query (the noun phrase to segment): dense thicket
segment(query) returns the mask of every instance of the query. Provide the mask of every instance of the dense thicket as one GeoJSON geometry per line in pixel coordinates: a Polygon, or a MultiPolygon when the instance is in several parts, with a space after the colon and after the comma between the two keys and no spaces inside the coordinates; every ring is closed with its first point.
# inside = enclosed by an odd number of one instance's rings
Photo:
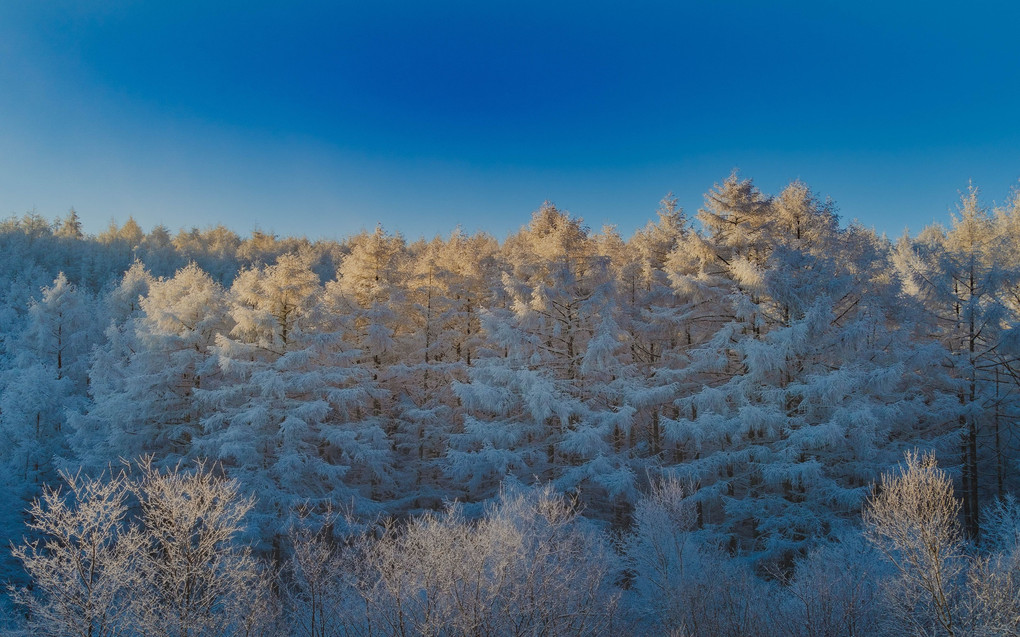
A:
{"type": "MultiPolygon", "coordinates": [[[[1020,198],[989,210],[970,189],[950,222],[892,242],[858,225],[841,226],[833,206],[799,182],[772,196],[734,175],[714,187],[693,221],[667,196],[653,221],[626,240],[609,227],[597,232],[547,202],[520,231],[501,241],[482,233],[409,242],[380,228],[336,242],[281,239],[255,231],[247,240],[222,227],[171,233],[161,226],[146,234],[133,220],[93,237],[83,235],[75,212],[52,224],[34,213],[0,223],[0,463],[7,502],[2,525],[9,539],[25,534],[22,511],[65,471],[98,474],[120,458],[153,457],[152,471],[208,458],[244,492],[258,495],[236,541],[249,542],[259,554],[281,560],[292,554],[294,526],[342,531],[332,512],[341,507],[359,521],[442,511],[446,500],[463,504],[387,532],[390,551],[412,551],[418,534],[482,534],[512,510],[513,526],[533,513],[506,491],[544,484],[546,504],[564,493],[583,516],[568,523],[581,551],[621,555],[644,566],[606,566],[656,620],[697,632],[694,615],[675,617],[650,586],[672,590],[691,606],[699,581],[691,569],[715,569],[734,580],[765,575],[775,584],[811,569],[821,551],[851,551],[872,486],[915,447],[935,452],[961,495],[962,537],[979,544],[986,526],[1001,536],[1004,501],[1017,485],[1020,286],[1020,198]],[[688,570],[654,557],[667,529],[675,540],[695,543],[688,570]],[[671,489],[684,506],[664,512],[653,507],[671,489]],[[985,522],[988,506],[1000,508],[997,526],[985,522]]],[[[601,581],[577,584],[595,598],[615,599],[601,581]]],[[[6,562],[13,580],[26,577],[18,561],[6,562]]],[[[612,617],[592,615],[591,626],[609,626],[612,617]]]]}

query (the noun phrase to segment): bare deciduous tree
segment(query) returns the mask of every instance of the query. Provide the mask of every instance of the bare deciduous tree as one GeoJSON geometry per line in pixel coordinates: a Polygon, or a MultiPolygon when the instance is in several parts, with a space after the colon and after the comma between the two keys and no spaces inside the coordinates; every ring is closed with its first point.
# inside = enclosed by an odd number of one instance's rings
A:
{"type": "Polygon", "coordinates": [[[41,498],[35,500],[29,510],[29,528],[41,535],[42,539],[11,547],[14,556],[21,561],[32,580],[32,587],[8,587],[13,600],[28,611],[30,628],[35,634],[59,637],[70,635],[77,637],[112,637],[122,634],[124,619],[130,611],[132,588],[136,581],[134,559],[143,543],[139,530],[127,524],[127,477],[121,472],[92,479],[78,474],[62,474],[67,489],[46,487],[41,498]]]}
{"type": "Polygon", "coordinates": [[[220,477],[200,463],[192,472],[178,468],[161,473],[148,457],[138,462],[139,478],[131,479],[123,472],[93,478],[64,474],[67,490],[47,489],[31,508],[31,527],[42,539],[13,547],[13,554],[21,560],[32,581],[32,588],[9,588],[14,600],[28,611],[32,633],[57,637],[111,637],[134,635],[169,637],[235,636],[248,637],[269,633],[277,611],[265,567],[237,540],[254,499],[240,497],[237,483],[220,477]],[[129,497],[135,495],[140,506],[137,525],[129,523],[129,497]]]}
{"type": "Polygon", "coordinates": [[[899,474],[884,474],[875,495],[871,498],[864,512],[866,535],[895,568],[899,576],[888,582],[887,593],[896,620],[915,634],[959,635],[963,580],[967,565],[959,519],[961,505],[954,496],[951,479],[938,466],[933,454],[921,456],[909,451],[899,474]]]}
{"type": "Polygon", "coordinates": [[[297,637],[336,637],[347,634],[352,617],[362,606],[353,613],[345,605],[352,599],[350,582],[356,576],[357,570],[344,546],[331,537],[330,528],[340,520],[331,510],[323,517],[324,523],[316,527],[312,525],[309,517],[303,517],[288,531],[292,552],[282,573],[282,593],[287,611],[291,634],[297,637]]]}
{"type": "Polygon", "coordinates": [[[379,540],[368,537],[360,550],[365,563],[353,592],[361,601],[365,613],[362,625],[349,627],[346,634],[420,635],[581,635],[604,634],[611,628],[618,597],[609,588],[607,578],[611,565],[611,551],[599,536],[584,527],[569,502],[548,487],[530,492],[502,494],[499,504],[477,523],[466,519],[456,506],[439,515],[424,515],[402,529],[393,528],[379,540]]]}
{"type": "Polygon", "coordinates": [[[216,476],[212,469],[199,463],[193,471],[177,469],[164,472],[155,467],[150,456],[139,461],[141,477],[132,487],[140,502],[145,544],[138,568],[140,589],[133,599],[134,621],[142,634],[163,637],[189,637],[249,634],[268,618],[262,616],[272,607],[267,603],[268,583],[264,569],[247,548],[236,544],[237,537],[244,529],[244,518],[254,505],[254,497],[241,497],[237,482],[216,476]]]}

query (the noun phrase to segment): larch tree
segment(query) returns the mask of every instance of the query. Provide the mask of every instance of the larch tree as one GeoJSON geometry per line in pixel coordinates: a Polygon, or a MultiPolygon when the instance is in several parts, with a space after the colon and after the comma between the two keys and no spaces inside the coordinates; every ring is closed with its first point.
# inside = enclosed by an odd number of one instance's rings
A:
{"type": "Polygon", "coordinates": [[[613,353],[619,333],[612,315],[614,289],[607,256],[597,254],[597,245],[581,222],[548,203],[535,212],[529,225],[507,240],[502,254],[506,262],[503,285],[507,305],[482,314],[491,350],[469,368],[469,383],[455,383],[454,389],[466,408],[463,430],[451,436],[448,472],[457,479],[467,479],[471,490],[491,494],[499,479],[507,474],[526,478],[561,479],[563,487],[589,478],[606,479],[606,487],[617,492],[630,488],[627,469],[610,466],[608,438],[613,430],[630,426],[618,421],[630,414],[610,407],[602,414],[591,413],[582,397],[586,373],[592,375],[598,357],[613,353]],[[596,461],[600,471],[567,471],[596,461]],[[603,352],[589,351],[589,344],[603,352]],[[601,329],[601,341],[593,339],[601,329]]]}
{"type": "MultiPolygon", "coordinates": [[[[396,451],[399,421],[393,417],[407,378],[401,364],[408,353],[400,348],[408,345],[410,309],[407,305],[406,285],[408,261],[407,246],[402,236],[388,234],[378,226],[372,234],[363,233],[351,239],[350,252],[343,259],[337,271],[337,280],[328,282],[325,289],[325,306],[328,313],[339,320],[344,349],[351,355],[351,365],[363,375],[362,386],[367,393],[367,405],[356,415],[365,426],[376,432],[376,443],[390,451],[396,451]]],[[[376,464],[377,473],[372,477],[366,476],[379,496],[392,495],[392,467],[384,471],[382,464],[376,464]]]]}
{"type": "Polygon", "coordinates": [[[964,528],[969,538],[979,539],[981,493],[987,493],[1000,484],[1001,468],[995,465],[1002,460],[1001,430],[1004,401],[1002,379],[1007,376],[1014,383],[1014,363],[1018,350],[1015,326],[1018,318],[1011,310],[1004,292],[1017,287],[1020,271],[1004,252],[1006,236],[988,210],[981,205],[976,188],[971,187],[963,196],[950,228],[930,227],[914,240],[903,239],[898,246],[896,264],[907,291],[920,300],[929,313],[937,337],[947,352],[946,359],[952,370],[958,403],[957,413],[946,413],[947,424],[958,424],[964,528]],[[999,440],[991,455],[984,452],[985,443],[999,440]]]}
{"type": "Polygon", "coordinates": [[[148,294],[149,288],[155,280],[151,273],[143,262],[136,259],[124,274],[119,283],[106,294],[105,305],[110,320],[119,326],[131,318],[140,314],[141,307],[140,300],[148,294]]]}
{"type": "MultiPolygon", "coordinates": [[[[372,369],[373,380],[382,381],[385,367],[389,367],[399,354],[395,349],[398,330],[404,329],[402,307],[406,301],[402,283],[406,277],[406,245],[401,235],[387,235],[380,226],[371,234],[361,234],[352,239],[351,251],[343,260],[337,272],[337,279],[327,285],[326,294],[331,311],[346,320],[345,338],[353,348],[359,351],[363,363],[372,369]]],[[[376,410],[381,413],[384,407],[381,401],[376,410]]]]}
{"type": "Polygon", "coordinates": [[[637,231],[613,262],[617,280],[617,294],[621,327],[629,334],[627,341],[635,374],[635,382],[627,387],[625,401],[636,409],[634,425],[629,432],[629,447],[641,447],[640,454],[657,461],[665,449],[663,418],[672,415],[676,387],[673,373],[684,364],[683,354],[692,343],[692,313],[696,306],[694,300],[678,296],[671,285],[670,273],[679,272],[671,262],[681,258],[682,246],[690,234],[685,216],[674,197],[668,196],[661,201],[656,222],[651,222],[637,231]]]}
{"type": "Polygon", "coordinates": [[[55,225],[55,230],[54,235],[63,239],[72,240],[80,240],[84,238],[80,218],[75,209],[71,207],[64,219],[55,225]]]}
{"type": "Polygon", "coordinates": [[[91,295],[80,290],[61,273],[50,286],[43,288],[40,298],[29,305],[27,324],[15,344],[14,364],[2,374],[3,391],[0,395],[0,425],[12,446],[8,447],[9,461],[21,467],[20,474],[25,481],[38,487],[44,481],[56,479],[57,460],[66,454],[67,432],[65,425],[69,415],[80,411],[85,404],[90,349],[100,338],[101,333],[96,302],[91,295]]]}
{"type": "MultiPolygon", "coordinates": [[[[109,343],[95,352],[92,372],[91,403],[87,414],[75,419],[77,454],[87,465],[100,466],[114,457],[134,458],[146,454],[158,454],[161,463],[173,465],[180,460],[194,456],[193,442],[204,435],[201,423],[203,412],[194,392],[215,386],[220,370],[212,350],[218,336],[231,329],[225,290],[194,263],[180,270],[171,278],[145,282],[147,293],[134,299],[137,309],[122,328],[111,327],[109,343]]],[[[133,268],[125,276],[121,289],[134,290],[139,284],[133,268]]]]}
{"type": "Polygon", "coordinates": [[[228,285],[239,269],[238,252],[242,239],[236,234],[221,224],[202,231],[194,227],[187,231],[182,229],[171,239],[175,250],[184,258],[195,263],[221,284],[228,285]]]}
{"type": "Polygon", "coordinates": [[[333,501],[348,501],[359,492],[347,484],[348,472],[353,466],[374,476],[386,476],[388,446],[378,423],[362,418],[369,401],[364,370],[350,363],[351,354],[342,348],[342,332],[336,329],[322,302],[323,288],[306,262],[296,255],[282,254],[275,265],[246,270],[236,278],[229,294],[229,315],[234,325],[228,334],[218,334],[213,350],[218,362],[220,378],[215,387],[194,390],[203,410],[203,437],[196,450],[223,463],[225,470],[261,495],[254,519],[267,538],[279,539],[287,530],[294,507],[301,505],[316,509],[333,501]]]}
{"type": "Polygon", "coordinates": [[[61,272],[50,286],[43,288],[40,298],[32,303],[29,309],[29,324],[24,335],[25,349],[31,352],[40,362],[53,370],[57,378],[69,377],[77,389],[84,388],[87,382],[88,356],[90,348],[97,340],[101,325],[97,325],[97,315],[94,298],[74,285],[61,272]]]}
{"type": "Polygon", "coordinates": [[[887,257],[876,237],[858,228],[839,230],[830,205],[820,201],[801,184],[794,183],[776,197],[764,197],[751,184],[731,179],[708,196],[708,210],[702,212],[706,246],[714,246],[715,259],[702,264],[700,274],[674,275],[674,280],[695,295],[710,280],[719,314],[731,316],[712,336],[688,349],[689,363],[676,374],[678,381],[677,416],[664,422],[667,436],[685,452],[679,469],[701,483],[695,499],[701,502],[702,522],[729,539],[731,550],[787,561],[817,534],[833,533],[857,513],[874,478],[874,458],[897,452],[895,441],[906,431],[925,436],[926,415],[942,398],[913,393],[914,384],[939,365],[930,351],[910,348],[910,332],[890,323],[898,289],[887,273],[887,257]]]}
{"type": "MultiPolygon", "coordinates": [[[[471,330],[470,317],[462,316],[463,304],[456,295],[466,291],[458,286],[463,274],[457,270],[466,259],[446,247],[446,242],[438,237],[429,242],[421,241],[409,245],[405,305],[410,325],[398,334],[395,349],[403,353],[399,364],[390,366],[386,384],[393,390],[393,442],[402,462],[414,476],[421,496],[438,502],[442,495],[430,493],[429,486],[437,486],[442,471],[439,466],[447,449],[450,425],[456,418],[457,400],[451,389],[453,380],[464,378],[464,363],[461,352],[470,357],[469,345],[464,346],[468,336],[462,330],[471,330]]],[[[450,239],[464,245],[463,237],[455,235],[450,239]]],[[[469,308],[469,312],[477,313],[477,308],[469,308]]]]}

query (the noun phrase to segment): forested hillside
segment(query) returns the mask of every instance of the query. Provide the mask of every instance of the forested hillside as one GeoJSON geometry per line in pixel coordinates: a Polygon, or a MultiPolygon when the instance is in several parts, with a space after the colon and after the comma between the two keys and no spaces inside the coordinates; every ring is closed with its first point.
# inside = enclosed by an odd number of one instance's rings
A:
{"type": "MultiPolygon", "coordinates": [[[[711,190],[694,218],[667,196],[654,219],[628,239],[546,204],[505,241],[479,232],[411,241],[381,228],[337,241],[238,235],[226,228],[145,231],[133,221],[85,236],[74,210],[54,223],[34,213],[0,222],[0,457],[3,545],[48,537],[45,525],[25,526],[62,500],[44,489],[76,475],[125,507],[109,536],[156,547],[151,502],[197,487],[172,483],[190,479],[224,491],[237,510],[218,546],[238,564],[250,607],[263,609],[265,634],[371,634],[665,634],[930,634],[1017,634],[1019,511],[1011,498],[1018,486],[1020,391],[1020,197],[990,209],[969,189],[948,222],[893,241],[838,218],[835,206],[797,181],[773,196],[734,174],[711,190]],[[911,512],[927,529],[923,497],[943,488],[944,591],[922,577],[927,558],[912,562],[894,529],[911,512]],[[474,575],[497,573],[522,589],[499,588],[470,616],[455,589],[474,575]],[[534,591],[559,604],[564,617],[543,619],[534,591]],[[132,537],[124,521],[137,519],[148,535],[132,537]],[[901,491],[923,498],[920,505],[893,498],[901,491]],[[982,580],[1007,591],[993,601],[982,580]]],[[[38,578],[24,549],[4,557],[5,578],[13,582],[10,631],[43,616],[24,584],[38,578]]],[[[213,603],[223,622],[201,634],[254,634],[256,630],[213,603]]],[[[109,604],[138,619],[141,611],[111,592],[109,604]]],[[[167,625],[149,605],[151,626],[167,625]]],[[[79,488],[74,502],[97,495],[79,488]]]]}

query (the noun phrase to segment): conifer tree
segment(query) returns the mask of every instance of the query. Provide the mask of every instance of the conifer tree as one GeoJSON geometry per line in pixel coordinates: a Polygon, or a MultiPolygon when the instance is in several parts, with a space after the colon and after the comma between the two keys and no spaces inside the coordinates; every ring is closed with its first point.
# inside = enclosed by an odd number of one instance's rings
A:
{"type": "Polygon", "coordinates": [[[912,390],[930,370],[938,370],[937,354],[910,348],[909,323],[893,326],[897,289],[886,273],[887,259],[875,237],[857,228],[839,230],[831,208],[796,182],[775,198],[764,197],[749,183],[731,178],[708,197],[708,210],[701,213],[708,233],[700,245],[713,250],[697,256],[702,262],[695,274],[675,274],[679,293],[703,294],[715,304],[715,315],[732,317],[713,334],[688,350],[689,363],[677,373],[679,396],[674,402],[678,417],[665,420],[666,437],[680,448],[679,469],[701,483],[696,497],[701,503],[702,523],[724,533],[733,549],[786,560],[820,529],[825,533],[839,529],[838,513],[846,519],[857,513],[875,473],[874,459],[900,453],[895,442],[904,431],[926,436],[927,414],[944,406],[944,396],[917,395],[912,390]]]}
{"type": "Polygon", "coordinates": [[[352,355],[342,347],[343,332],[335,327],[322,302],[323,289],[306,262],[296,255],[283,254],[275,265],[245,270],[235,280],[230,292],[229,314],[233,327],[228,334],[218,334],[214,350],[221,376],[214,388],[194,390],[203,408],[203,437],[196,451],[222,462],[228,473],[259,491],[260,501],[254,520],[267,538],[282,535],[290,523],[291,511],[299,504],[317,508],[333,501],[349,501],[363,487],[362,495],[370,495],[372,484],[388,477],[387,441],[376,420],[364,417],[370,396],[364,370],[349,363],[352,355]]]}
{"type": "Polygon", "coordinates": [[[75,418],[77,453],[87,465],[99,467],[115,457],[131,458],[156,453],[159,464],[172,466],[181,459],[195,456],[193,442],[203,435],[201,424],[203,414],[195,392],[215,386],[220,371],[212,350],[218,336],[230,330],[225,291],[194,263],[177,272],[173,278],[154,281],[144,278],[133,268],[126,273],[121,287],[111,295],[111,304],[130,296],[130,291],[147,288],[146,296],[136,296],[137,309],[121,327],[114,325],[108,330],[109,342],[95,353],[92,371],[91,404],[86,415],[75,418]]]}
{"type": "Polygon", "coordinates": [[[1003,392],[1002,376],[1014,377],[1013,371],[1019,345],[1014,332],[1018,317],[1009,307],[1006,291],[1015,289],[1020,279],[1020,269],[1008,256],[1005,229],[980,202],[977,188],[971,187],[961,198],[961,202],[949,228],[930,227],[912,241],[905,238],[898,246],[896,264],[907,290],[924,304],[940,342],[946,348],[955,385],[946,389],[955,390],[959,404],[956,413],[945,413],[947,424],[956,423],[960,432],[959,450],[965,533],[974,540],[979,538],[980,503],[990,484],[1000,484],[1001,438],[1001,416],[1007,408],[1006,398],[1015,399],[1010,392],[1003,392]],[[992,466],[986,466],[982,452],[985,442],[993,441],[999,433],[992,466]]]}

